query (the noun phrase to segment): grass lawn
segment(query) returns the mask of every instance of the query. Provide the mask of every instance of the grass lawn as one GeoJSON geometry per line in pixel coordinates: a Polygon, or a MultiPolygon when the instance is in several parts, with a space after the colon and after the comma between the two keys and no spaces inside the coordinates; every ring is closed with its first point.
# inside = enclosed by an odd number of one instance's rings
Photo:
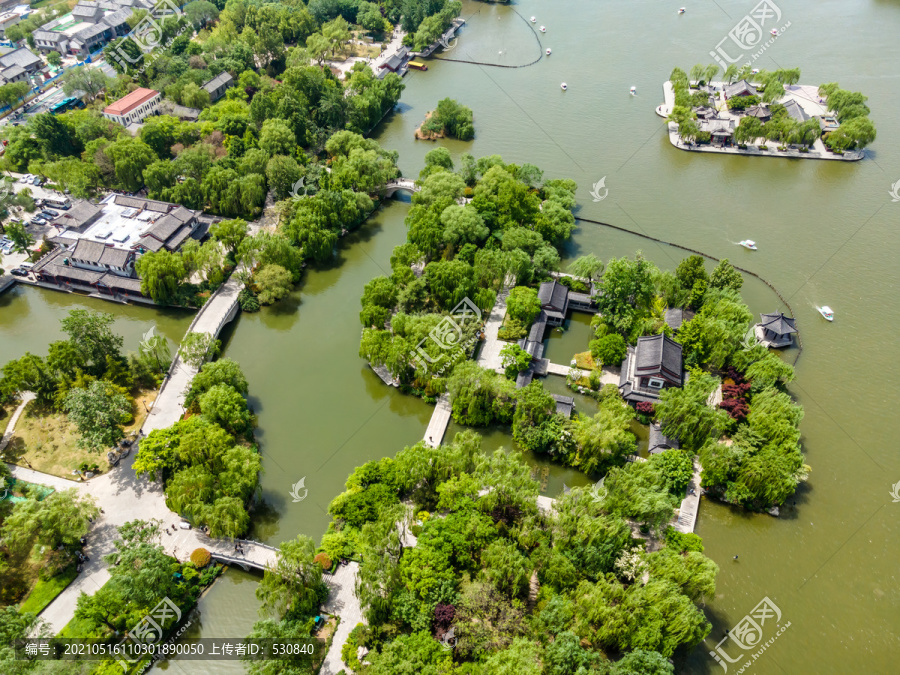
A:
{"type": "MultiPolygon", "coordinates": [[[[5,452],[7,459],[19,465],[68,479],[74,478],[72,471],[84,462],[99,465],[101,472],[108,468],[105,452],[94,452],[77,447],[78,431],[65,414],[41,409],[32,401],[25,409],[17,424],[15,432],[5,452]]],[[[148,406],[156,398],[157,390],[141,392],[135,400],[135,419],[123,428],[125,435],[136,433],[148,414],[144,404],[148,406]]]]}
{"type": "Polygon", "coordinates": [[[89,620],[74,617],[71,621],[63,627],[58,636],[64,638],[84,638],[90,635],[94,628],[94,623],[89,620]]]}
{"type": "Polygon", "coordinates": [[[579,353],[574,356],[577,367],[584,370],[593,370],[600,367],[595,363],[590,351],[579,353]]]}
{"type": "Polygon", "coordinates": [[[39,579],[27,597],[22,603],[19,608],[19,612],[30,612],[36,614],[40,612],[77,577],[77,573],[74,567],[70,567],[68,570],[46,581],[39,579]]]}
{"type": "Polygon", "coordinates": [[[379,48],[368,44],[364,45],[354,43],[352,44],[344,44],[337,50],[333,56],[329,56],[329,60],[337,62],[345,60],[351,57],[376,57],[381,53],[379,48]]]}

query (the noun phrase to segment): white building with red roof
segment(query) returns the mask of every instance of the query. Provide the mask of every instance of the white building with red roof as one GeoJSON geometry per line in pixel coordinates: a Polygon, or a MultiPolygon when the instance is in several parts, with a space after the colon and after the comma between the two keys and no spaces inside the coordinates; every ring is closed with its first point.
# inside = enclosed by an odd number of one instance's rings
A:
{"type": "Polygon", "coordinates": [[[149,116],[157,113],[161,96],[158,91],[145,88],[139,88],[113,103],[104,109],[103,113],[105,117],[123,126],[127,127],[132,124],[139,123],[149,116]]]}

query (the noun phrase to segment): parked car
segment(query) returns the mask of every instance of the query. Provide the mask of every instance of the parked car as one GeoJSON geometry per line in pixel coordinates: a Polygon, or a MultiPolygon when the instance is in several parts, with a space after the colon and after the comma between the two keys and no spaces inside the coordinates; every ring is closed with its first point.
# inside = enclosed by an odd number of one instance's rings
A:
{"type": "Polygon", "coordinates": [[[20,178],[20,182],[25,183],[27,184],[32,182],[32,180],[36,177],[31,174],[27,174],[20,178]]]}
{"type": "Polygon", "coordinates": [[[39,214],[44,217],[46,217],[49,221],[59,216],[59,212],[51,209],[45,209],[39,214]]]}
{"type": "Polygon", "coordinates": [[[32,184],[35,186],[41,186],[43,181],[42,181],[40,177],[34,177],[32,184]]]}
{"type": "Polygon", "coordinates": [[[24,269],[20,268],[16,268],[11,271],[11,275],[19,277],[24,277],[28,275],[28,271],[24,269]]]}
{"type": "Polygon", "coordinates": [[[35,216],[29,223],[29,225],[36,226],[42,226],[47,224],[47,221],[43,218],[39,216],[35,216]]]}

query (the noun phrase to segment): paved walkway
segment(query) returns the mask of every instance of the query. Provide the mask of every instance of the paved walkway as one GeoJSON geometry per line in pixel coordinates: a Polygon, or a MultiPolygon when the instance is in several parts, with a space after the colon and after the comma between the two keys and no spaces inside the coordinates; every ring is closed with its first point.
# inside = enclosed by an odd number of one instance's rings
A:
{"type": "Polygon", "coordinates": [[[697,460],[694,460],[694,473],[689,484],[686,489],[686,495],[681,504],[678,515],[677,520],[673,525],[674,529],[683,533],[692,533],[695,527],[699,509],[700,497],[702,490],[700,485],[702,468],[697,460]]]}
{"type": "Polygon", "coordinates": [[[4,451],[11,439],[16,425],[27,404],[37,397],[33,392],[23,392],[20,405],[16,409],[10,419],[5,432],[0,440],[0,454],[4,451]]]}
{"type": "Polygon", "coordinates": [[[505,288],[499,292],[494,306],[485,324],[484,331],[484,342],[476,361],[479,366],[493,370],[499,373],[504,373],[500,352],[507,343],[498,338],[498,333],[506,313],[506,301],[509,294],[509,289],[505,288]]]}
{"type": "MultiPolygon", "coordinates": [[[[85,552],[89,559],[82,572],[40,615],[56,633],[72,619],[77,599],[81,593],[94,594],[110,577],[102,558],[115,551],[117,528],[129,521],[159,519],[164,526],[178,524],[181,519],[166,506],[162,486],[158,483],[136,478],[132,465],[138,449],[137,442],[128,456],[106,473],[81,484],[15,466],[9,467],[16,478],[61,489],[74,487],[82,493],[92,495],[103,512],[91,527],[85,552]]],[[[144,436],[154,430],[169,427],[182,417],[184,396],[197,369],[187,365],[177,356],[142,428],[144,436]]],[[[195,317],[188,331],[209,333],[215,336],[236,311],[238,294],[242,284],[232,276],[210,299],[195,317]]],[[[235,557],[234,545],[224,540],[212,540],[196,530],[177,528],[174,534],[162,534],[162,544],[166,552],[180,560],[186,559],[194,549],[203,546],[220,558],[235,557]]],[[[244,548],[249,566],[260,567],[274,561],[274,549],[249,542],[244,548]]]]}
{"type": "Polygon", "coordinates": [[[341,654],[343,646],[346,642],[351,631],[360,623],[366,623],[362,611],[359,601],[355,593],[355,588],[359,567],[357,562],[353,561],[345,565],[339,565],[334,575],[323,577],[331,592],[328,599],[323,607],[323,611],[340,617],[340,622],[334,635],[332,643],[318,675],[335,675],[343,670],[347,672],[352,672],[342,663],[341,654]]]}
{"type": "Polygon", "coordinates": [[[448,394],[442,394],[438,399],[432,416],[424,436],[425,445],[434,448],[440,445],[445,434],[451,418],[452,409],[448,394]]]}

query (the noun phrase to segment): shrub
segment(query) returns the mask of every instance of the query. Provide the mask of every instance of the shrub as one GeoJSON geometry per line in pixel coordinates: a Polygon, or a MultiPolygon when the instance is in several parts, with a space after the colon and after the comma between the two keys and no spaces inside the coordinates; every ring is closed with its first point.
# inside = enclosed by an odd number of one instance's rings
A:
{"type": "Polygon", "coordinates": [[[520,286],[516,286],[510,293],[507,300],[507,310],[510,318],[515,320],[526,326],[530,325],[541,311],[541,304],[538,298],[537,291],[531,288],[520,286]]]}
{"type": "Polygon", "coordinates": [[[260,304],[254,293],[249,288],[243,288],[238,295],[238,301],[242,310],[246,312],[257,312],[260,308],[260,304]]]}
{"type": "Polygon", "coordinates": [[[505,323],[498,331],[498,339],[509,341],[517,340],[526,337],[528,334],[528,330],[518,321],[508,316],[505,323]]]}
{"type": "Polygon", "coordinates": [[[592,355],[597,359],[604,364],[620,364],[625,357],[627,352],[627,346],[623,337],[615,333],[612,333],[600,338],[593,340],[589,343],[592,355]]]}
{"type": "Polygon", "coordinates": [[[201,547],[194,550],[190,556],[190,561],[199,569],[206,567],[211,561],[211,553],[206,549],[201,547]]]}
{"type": "Polygon", "coordinates": [[[645,415],[652,418],[655,414],[655,410],[652,402],[642,401],[636,404],[636,411],[640,414],[645,415]]]}
{"type": "Polygon", "coordinates": [[[329,571],[333,566],[333,562],[331,558],[324,552],[320,552],[314,557],[314,561],[320,565],[324,571],[329,571]]]}
{"type": "Polygon", "coordinates": [[[588,286],[581,280],[565,276],[560,276],[557,280],[562,285],[568,287],[571,291],[581,293],[588,293],[588,286]]]}
{"type": "Polygon", "coordinates": [[[694,551],[702,553],[704,549],[701,537],[693,533],[682,533],[669,526],[665,532],[665,536],[666,544],[672,548],[680,552],[685,552],[694,551]]]}

